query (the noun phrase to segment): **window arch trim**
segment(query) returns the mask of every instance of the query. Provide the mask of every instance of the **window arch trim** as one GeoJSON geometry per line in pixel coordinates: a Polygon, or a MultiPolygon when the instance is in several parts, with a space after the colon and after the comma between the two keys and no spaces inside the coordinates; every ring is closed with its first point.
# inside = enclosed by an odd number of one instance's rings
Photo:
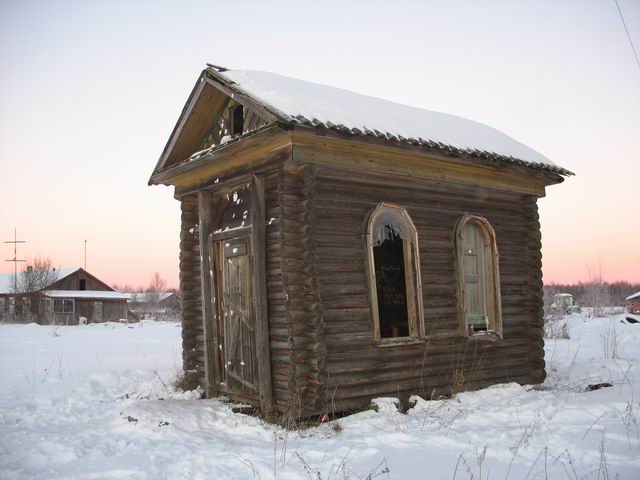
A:
{"type": "Polygon", "coordinates": [[[397,204],[386,202],[380,202],[369,214],[364,225],[365,272],[367,279],[370,307],[370,314],[374,344],[378,346],[389,346],[420,342],[425,337],[419,250],[417,229],[406,209],[397,204]],[[400,337],[381,337],[374,253],[373,247],[382,240],[380,232],[375,230],[376,224],[381,218],[393,219],[397,220],[395,232],[404,242],[403,248],[405,271],[405,281],[409,335],[400,337]]]}
{"type": "Polygon", "coordinates": [[[500,284],[499,257],[495,232],[491,224],[486,218],[473,214],[464,214],[456,224],[454,240],[455,238],[456,260],[455,264],[458,305],[458,325],[460,334],[472,338],[503,338],[503,331],[501,301],[500,284]],[[485,269],[486,279],[485,289],[486,293],[487,331],[471,334],[467,321],[465,295],[464,261],[463,242],[463,230],[465,225],[470,222],[478,226],[483,240],[483,264],[485,269]]]}

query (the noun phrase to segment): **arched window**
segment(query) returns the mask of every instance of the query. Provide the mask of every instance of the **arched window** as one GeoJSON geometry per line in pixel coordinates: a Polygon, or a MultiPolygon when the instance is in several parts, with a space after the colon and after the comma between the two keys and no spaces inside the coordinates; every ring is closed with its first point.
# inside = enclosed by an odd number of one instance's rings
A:
{"type": "Polygon", "coordinates": [[[502,328],[498,252],[494,230],[490,224],[485,218],[473,215],[464,215],[458,222],[455,233],[456,251],[456,273],[458,285],[458,307],[460,331],[466,335],[484,335],[493,333],[499,337],[502,337],[502,328]]]}
{"type": "Polygon", "coordinates": [[[399,206],[382,202],[370,213],[366,226],[365,239],[365,254],[374,342],[381,344],[392,344],[413,341],[424,335],[421,282],[419,260],[417,231],[407,211],[399,206]]]}

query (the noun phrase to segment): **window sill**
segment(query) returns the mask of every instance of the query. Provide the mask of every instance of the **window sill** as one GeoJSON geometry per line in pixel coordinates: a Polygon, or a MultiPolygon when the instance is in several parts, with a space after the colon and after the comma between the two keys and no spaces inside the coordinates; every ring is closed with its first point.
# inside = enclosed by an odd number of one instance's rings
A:
{"type": "Polygon", "coordinates": [[[494,342],[502,340],[502,336],[498,332],[494,331],[489,331],[485,332],[478,332],[467,336],[468,341],[490,341],[494,342]]]}
{"type": "Polygon", "coordinates": [[[422,337],[398,337],[396,338],[385,338],[374,342],[374,346],[379,347],[390,347],[399,346],[416,345],[425,343],[426,339],[422,337]]]}

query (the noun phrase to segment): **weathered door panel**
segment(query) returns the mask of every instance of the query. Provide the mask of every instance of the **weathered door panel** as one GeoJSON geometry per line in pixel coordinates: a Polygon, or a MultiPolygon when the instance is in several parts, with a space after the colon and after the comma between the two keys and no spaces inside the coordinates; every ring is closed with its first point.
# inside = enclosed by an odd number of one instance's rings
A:
{"type": "Polygon", "coordinates": [[[252,303],[251,276],[251,262],[248,237],[239,237],[216,242],[216,248],[219,264],[216,281],[219,298],[219,331],[222,371],[222,378],[227,390],[232,393],[257,394],[258,384],[255,342],[255,326],[252,303]]]}

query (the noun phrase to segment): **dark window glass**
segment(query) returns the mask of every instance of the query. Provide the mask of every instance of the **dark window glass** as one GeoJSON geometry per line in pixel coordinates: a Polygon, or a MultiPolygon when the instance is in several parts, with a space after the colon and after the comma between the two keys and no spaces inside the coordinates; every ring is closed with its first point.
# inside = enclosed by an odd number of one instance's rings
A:
{"type": "Polygon", "coordinates": [[[67,299],[65,299],[64,302],[64,313],[73,313],[74,308],[74,304],[73,300],[67,299]]]}
{"type": "Polygon", "coordinates": [[[84,279],[80,279],[79,282],[79,290],[86,290],[86,280],[84,279]]]}
{"type": "Polygon", "coordinates": [[[239,105],[233,109],[233,127],[232,135],[238,135],[242,134],[243,130],[244,119],[243,110],[243,105],[239,105]]]}
{"type": "Polygon", "coordinates": [[[389,230],[385,236],[387,239],[378,246],[373,247],[380,328],[380,338],[388,338],[409,336],[409,329],[404,261],[404,241],[388,226],[384,226],[389,230]]]}

